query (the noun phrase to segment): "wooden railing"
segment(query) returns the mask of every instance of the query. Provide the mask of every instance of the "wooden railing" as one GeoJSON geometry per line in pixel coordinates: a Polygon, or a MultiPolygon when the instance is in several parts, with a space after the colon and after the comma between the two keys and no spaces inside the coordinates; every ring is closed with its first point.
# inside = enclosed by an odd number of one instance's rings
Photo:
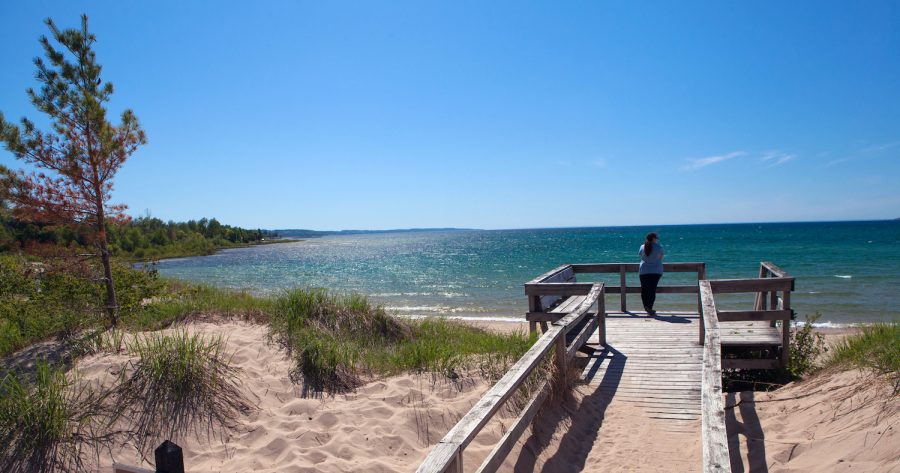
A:
{"type": "MultiPolygon", "coordinates": [[[[710,280],[713,293],[757,293],[753,311],[718,311],[718,321],[723,322],[754,321],[769,321],[773,327],[777,321],[781,322],[781,350],[778,361],[767,359],[736,359],[730,358],[723,361],[724,368],[767,369],[787,366],[790,360],[790,322],[793,317],[791,306],[791,294],[795,286],[795,279],[770,262],[761,262],[760,274],[764,276],[756,279],[720,280],[710,280]],[[767,299],[771,301],[771,309],[767,303],[767,299]]],[[[700,340],[703,341],[703,324],[701,324],[700,340]]]]}
{"type": "MultiPolygon", "coordinates": [[[[578,283],[575,274],[585,273],[602,274],[619,274],[619,286],[605,286],[604,294],[620,294],[620,308],[622,312],[627,311],[627,293],[641,293],[641,286],[628,286],[626,282],[626,274],[639,272],[639,263],[600,263],[598,264],[569,264],[560,266],[532,280],[525,284],[525,292],[528,299],[528,312],[525,319],[529,321],[531,331],[535,331],[535,323],[540,322],[544,326],[545,322],[554,320],[561,315],[549,315],[548,310],[561,300],[576,293],[583,294],[593,283],[578,283]]],[[[696,273],[698,281],[706,280],[706,264],[701,262],[664,263],[664,271],[676,273],[696,273]]],[[[662,285],[657,288],[657,293],[688,294],[698,294],[698,313],[701,312],[698,285],[662,285]]],[[[601,343],[605,343],[605,319],[600,319],[601,343]]]]}
{"type": "MultiPolygon", "coordinates": [[[[604,283],[573,284],[563,291],[571,295],[582,295],[587,296],[574,310],[551,324],[548,329],[525,354],[510,369],[434,447],[417,471],[422,473],[463,472],[463,455],[465,448],[546,357],[553,350],[560,383],[567,383],[566,375],[569,361],[596,328],[596,317],[588,320],[587,324],[581,324],[584,318],[590,317],[589,309],[598,303],[598,314],[604,313],[604,283]],[[568,333],[581,325],[581,329],[570,343],[566,343],[568,333]]],[[[477,472],[492,472],[497,470],[521,435],[537,413],[549,393],[549,380],[544,380],[537,389],[536,393],[478,469],[477,472]]]]}
{"type": "Polygon", "coordinates": [[[702,307],[701,318],[704,328],[701,342],[704,346],[703,355],[701,385],[701,430],[703,473],[715,472],[724,473],[731,472],[722,390],[721,343],[718,322],[719,318],[713,295],[712,281],[700,281],[699,286],[702,307]]]}

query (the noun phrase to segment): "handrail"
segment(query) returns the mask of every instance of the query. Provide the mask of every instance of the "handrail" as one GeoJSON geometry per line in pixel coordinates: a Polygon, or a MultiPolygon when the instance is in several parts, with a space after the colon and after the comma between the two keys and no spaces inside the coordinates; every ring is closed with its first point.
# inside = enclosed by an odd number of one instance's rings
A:
{"type": "MultiPolygon", "coordinates": [[[[556,348],[556,358],[563,380],[565,379],[566,365],[575,352],[566,348],[566,334],[589,314],[589,310],[594,304],[599,302],[602,311],[602,295],[604,291],[604,283],[594,283],[583,302],[573,311],[553,324],[537,341],[507,372],[434,447],[417,470],[420,473],[441,473],[446,471],[461,472],[463,467],[462,453],[466,447],[504,403],[528,377],[552,349],[556,348]]],[[[546,395],[541,388],[535,397],[523,411],[509,432],[517,432],[514,436],[506,435],[488,457],[478,471],[493,471],[504,459],[512,445],[537,412],[546,395]]],[[[573,345],[583,342],[592,331],[593,323],[588,323],[576,338],[573,345]]]]}
{"type": "Polygon", "coordinates": [[[702,326],[703,333],[702,342],[704,346],[703,357],[701,389],[701,425],[703,472],[731,473],[731,469],[722,393],[721,344],[718,323],[718,315],[713,295],[713,289],[710,281],[700,281],[700,296],[702,304],[702,326]]]}
{"type": "MultiPolygon", "coordinates": [[[[525,284],[525,292],[530,301],[537,296],[555,295],[562,296],[580,295],[587,291],[585,283],[565,282],[567,276],[583,273],[618,273],[620,277],[619,286],[605,286],[605,293],[610,294],[620,293],[620,307],[622,312],[627,311],[627,294],[640,292],[640,286],[628,286],[626,282],[626,274],[638,272],[640,267],[639,263],[588,263],[562,265],[532,280],[525,284]]],[[[706,279],[706,264],[702,262],[676,262],[663,264],[664,272],[696,272],[698,281],[706,279]]],[[[670,286],[662,285],[657,288],[657,293],[700,294],[696,286],[670,286]]],[[[544,304],[530,303],[529,312],[542,311],[538,306],[544,304]]],[[[698,312],[701,310],[698,295],[698,312]]]]}

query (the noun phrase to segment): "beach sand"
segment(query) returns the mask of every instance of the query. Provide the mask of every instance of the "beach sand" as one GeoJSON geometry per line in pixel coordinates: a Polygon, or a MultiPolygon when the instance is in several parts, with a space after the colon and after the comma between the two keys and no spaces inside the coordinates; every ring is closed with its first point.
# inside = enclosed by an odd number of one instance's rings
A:
{"type": "MultiPolygon", "coordinates": [[[[471,407],[490,386],[476,375],[454,383],[443,377],[430,374],[396,376],[374,381],[349,394],[332,396],[304,397],[299,386],[289,379],[292,362],[282,348],[266,341],[266,327],[249,323],[227,322],[223,323],[192,323],[185,326],[188,331],[223,335],[227,340],[228,351],[233,351],[232,365],[239,368],[242,388],[259,409],[240,421],[241,425],[229,433],[217,428],[213,438],[191,436],[174,439],[183,449],[186,469],[191,472],[326,472],[367,471],[377,472],[414,471],[430,449],[471,407]]],[[[83,381],[109,383],[130,358],[120,354],[105,354],[87,357],[79,361],[76,367],[83,381]]],[[[153,464],[143,460],[134,447],[125,443],[114,446],[111,453],[102,455],[98,471],[110,472],[112,461],[150,468],[153,464]]],[[[502,416],[477,437],[466,452],[474,457],[484,458],[501,436],[502,416]]],[[[157,445],[166,439],[158,438],[149,443],[157,445]]]]}
{"type": "MultiPolygon", "coordinates": [[[[212,438],[190,435],[175,440],[184,450],[187,472],[414,471],[437,441],[462,417],[490,386],[476,375],[454,383],[440,376],[411,374],[376,380],[347,395],[304,397],[299,386],[289,379],[292,362],[279,346],[267,342],[266,327],[242,322],[188,323],[187,330],[225,336],[234,366],[240,368],[242,387],[258,409],[240,420],[238,427],[230,431],[217,430],[212,438]]],[[[725,395],[727,406],[743,401],[727,415],[733,451],[741,454],[733,460],[735,472],[780,471],[900,471],[897,465],[900,439],[897,435],[897,403],[885,404],[884,391],[859,372],[830,372],[770,393],[741,393],[725,395]]],[[[629,404],[613,402],[583,385],[550,402],[533,426],[525,432],[499,471],[698,471],[701,457],[699,436],[667,431],[667,425],[654,423],[629,404]]],[[[502,435],[513,414],[505,412],[490,423],[465,451],[466,470],[476,467],[502,435]]],[[[76,367],[85,381],[109,382],[129,358],[124,355],[104,354],[81,359],[76,367]]],[[[132,446],[123,442],[102,456],[99,471],[110,472],[112,461],[151,467],[132,446]]],[[[473,322],[477,326],[500,331],[528,330],[525,323],[473,322]]],[[[847,331],[829,334],[829,342],[846,335],[847,331]]]]}

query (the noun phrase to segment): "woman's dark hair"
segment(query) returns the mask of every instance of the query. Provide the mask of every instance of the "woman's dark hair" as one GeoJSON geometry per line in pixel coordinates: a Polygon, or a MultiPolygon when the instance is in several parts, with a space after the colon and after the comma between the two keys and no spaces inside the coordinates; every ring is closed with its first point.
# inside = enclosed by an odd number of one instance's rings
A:
{"type": "Polygon", "coordinates": [[[652,253],[653,247],[653,240],[659,238],[655,232],[651,232],[646,235],[646,240],[644,244],[644,252],[647,257],[652,253]]]}

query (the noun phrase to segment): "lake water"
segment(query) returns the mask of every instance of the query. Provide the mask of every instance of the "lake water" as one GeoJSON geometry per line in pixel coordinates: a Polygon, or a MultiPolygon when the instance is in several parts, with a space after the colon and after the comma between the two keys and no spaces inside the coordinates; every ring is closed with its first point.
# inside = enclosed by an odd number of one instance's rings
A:
{"type": "MultiPolygon", "coordinates": [[[[478,231],[420,232],[330,236],[289,243],[225,250],[211,256],[164,260],[157,266],[162,275],[265,294],[293,287],[324,287],[339,291],[363,293],[399,315],[522,319],[527,307],[523,283],[563,263],[637,262],[637,251],[647,231],[657,231],[666,250],[666,262],[706,261],[708,279],[758,277],[759,261],[772,261],[797,279],[792,304],[800,315],[822,313],[819,324],[836,325],[900,319],[900,221],[864,222],[739,224],[478,231]]],[[[696,309],[696,296],[660,294],[656,309],[696,309]]],[[[753,296],[716,297],[727,308],[749,308],[753,296]]],[[[696,284],[696,275],[667,273],[660,284],[696,284]]],[[[605,280],[618,286],[618,276],[580,275],[579,280],[605,280]]],[[[629,295],[630,308],[640,308],[639,294],[629,295]]],[[[609,307],[618,307],[618,295],[608,295],[609,307]]],[[[629,285],[639,285],[637,275],[629,275],[629,285]]]]}

